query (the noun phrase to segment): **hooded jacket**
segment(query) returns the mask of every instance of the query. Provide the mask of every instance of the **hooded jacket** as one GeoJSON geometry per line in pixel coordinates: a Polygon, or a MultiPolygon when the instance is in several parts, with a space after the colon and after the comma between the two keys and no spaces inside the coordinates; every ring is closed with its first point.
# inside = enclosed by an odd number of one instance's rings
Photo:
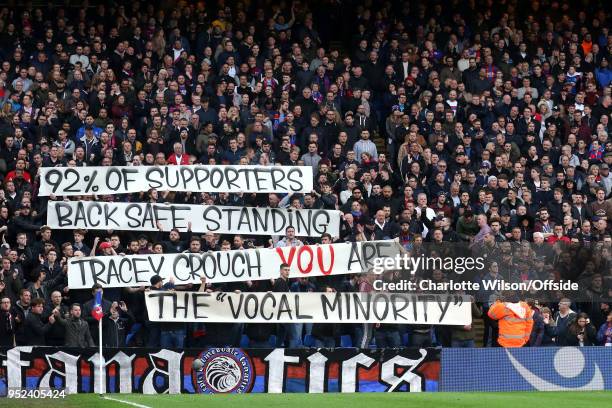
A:
{"type": "Polygon", "coordinates": [[[491,319],[499,321],[499,333],[498,342],[501,347],[522,347],[529,341],[534,322],[533,317],[534,312],[531,309],[525,302],[519,302],[515,303],[509,302],[497,302],[489,309],[488,314],[491,319]]]}

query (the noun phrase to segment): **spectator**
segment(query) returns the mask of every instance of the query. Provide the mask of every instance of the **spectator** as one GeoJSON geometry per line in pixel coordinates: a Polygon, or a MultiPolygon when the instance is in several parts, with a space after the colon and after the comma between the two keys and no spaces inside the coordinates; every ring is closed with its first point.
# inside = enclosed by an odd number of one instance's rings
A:
{"type": "MultiPolygon", "coordinates": [[[[172,348],[183,348],[185,340],[186,334],[185,324],[178,322],[163,322],[161,323],[151,323],[151,330],[150,330],[154,337],[151,343],[155,345],[155,338],[159,334],[159,343],[161,347],[172,348]]],[[[175,290],[174,282],[170,280],[165,284],[163,284],[163,280],[159,275],[154,275],[150,281],[152,290],[175,290]]]]}
{"type": "Polygon", "coordinates": [[[15,323],[15,340],[17,345],[27,345],[27,338],[25,332],[25,325],[27,317],[30,313],[31,301],[31,292],[24,288],[19,290],[19,298],[11,310],[15,323]]]}
{"type": "Polygon", "coordinates": [[[289,247],[302,246],[303,242],[299,240],[295,237],[295,228],[292,226],[288,226],[285,231],[285,237],[276,242],[275,247],[279,248],[280,247],[289,247]]]}
{"type": "MultiPolygon", "coordinates": [[[[43,313],[43,321],[48,320],[50,316],[52,316],[55,309],[59,309],[59,313],[66,318],[69,314],[69,308],[61,302],[63,301],[61,292],[57,291],[51,292],[50,300],[50,304],[47,304],[46,310],[43,313]]],[[[46,345],[60,347],[65,344],[65,328],[58,324],[53,324],[46,335],[46,345]]]]}
{"type": "Polygon", "coordinates": [[[575,320],[570,325],[567,330],[567,338],[565,344],[568,346],[580,346],[580,347],[596,345],[597,343],[597,333],[595,328],[590,323],[587,313],[579,313],[575,320]]]}
{"type": "Polygon", "coordinates": [[[547,333],[555,339],[555,344],[558,346],[566,346],[568,339],[568,329],[577,317],[577,313],[570,309],[571,302],[568,298],[564,298],[559,301],[559,309],[551,319],[544,318],[544,323],[546,326],[547,333]]]}
{"type": "Polygon", "coordinates": [[[508,348],[517,347],[521,347],[528,343],[534,323],[533,316],[534,313],[526,302],[520,302],[515,293],[511,292],[506,292],[502,294],[502,301],[498,301],[489,309],[488,314],[490,318],[499,322],[499,329],[498,344],[502,347],[508,348]]]}
{"type": "Polygon", "coordinates": [[[127,305],[123,301],[118,304],[115,302],[110,306],[109,314],[104,316],[103,325],[103,341],[105,347],[121,347],[126,346],[126,337],[133,322],[134,318],[128,311],[127,305]]]}
{"type": "Polygon", "coordinates": [[[378,154],[376,145],[370,140],[370,131],[366,129],[362,129],[360,133],[361,139],[354,144],[353,149],[355,153],[356,159],[360,164],[363,160],[363,153],[367,153],[372,160],[378,160],[378,154]]]}
{"type": "MultiPolygon", "coordinates": [[[[339,329],[338,325],[329,323],[314,323],[312,326],[312,335],[314,338],[314,347],[328,348],[332,348],[336,347],[336,340],[339,336],[339,329]]],[[[324,288],[325,293],[330,293],[332,294],[336,292],[334,288],[328,286],[324,288]]]]}
{"type": "Polygon", "coordinates": [[[24,335],[28,345],[38,346],[42,346],[46,345],[45,336],[49,332],[51,325],[55,323],[55,317],[52,315],[48,317],[48,322],[43,322],[44,299],[40,298],[36,298],[31,301],[30,313],[27,315],[24,327],[24,335]]]}
{"type": "Polygon", "coordinates": [[[612,346],[612,312],[610,312],[607,317],[607,321],[602,324],[598,331],[597,335],[597,339],[600,344],[606,346],[612,346]]]}
{"type": "MultiPolygon", "coordinates": [[[[284,347],[293,348],[302,346],[302,335],[301,324],[297,323],[283,323],[285,324],[278,324],[276,347],[284,347]]],[[[289,281],[290,265],[283,263],[280,267],[280,273],[279,278],[275,279],[273,284],[272,291],[275,292],[290,292],[290,285],[289,281]]]]}
{"type": "Polygon", "coordinates": [[[70,310],[70,314],[68,318],[66,318],[60,313],[60,308],[56,307],[53,312],[53,316],[58,324],[59,324],[65,328],[65,347],[94,347],[95,344],[90,332],[89,326],[81,317],[81,307],[77,304],[72,304],[70,310]]]}
{"type": "Polygon", "coordinates": [[[549,334],[546,329],[545,321],[550,321],[551,317],[551,310],[547,307],[543,307],[538,310],[536,306],[534,317],[534,327],[532,331],[529,346],[533,347],[548,346],[554,346],[554,340],[549,334]]]}
{"type": "MultiPolygon", "coordinates": [[[[0,299],[0,344],[2,347],[6,347],[10,348],[15,346],[15,333],[16,323],[14,319],[13,315],[11,311],[11,299],[3,295],[0,299]]],[[[0,288],[2,287],[3,283],[0,281],[0,288]]]]}

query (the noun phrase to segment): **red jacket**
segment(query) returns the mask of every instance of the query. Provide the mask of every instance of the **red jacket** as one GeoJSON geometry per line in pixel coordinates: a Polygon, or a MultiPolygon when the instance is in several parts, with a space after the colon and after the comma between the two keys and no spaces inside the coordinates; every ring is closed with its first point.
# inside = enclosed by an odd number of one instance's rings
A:
{"type": "Polygon", "coordinates": [[[180,161],[179,163],[178,158],[174,153],[172,154],[171,154],[167,161],[168,164],[175,165],[189,165],[189,156],[188,154],[184,154],[180,157],[180,161]]]}
{"type": "Polygon", "coordinates": [[[560,237],[555,236],[557,235],[552,235],[547,238],[546,242],[553,244],[557,242],[557,241],[561,241],[567,244],[569,244],[571,243],[571,239],[568,237],[564,235],[560,237]]]}

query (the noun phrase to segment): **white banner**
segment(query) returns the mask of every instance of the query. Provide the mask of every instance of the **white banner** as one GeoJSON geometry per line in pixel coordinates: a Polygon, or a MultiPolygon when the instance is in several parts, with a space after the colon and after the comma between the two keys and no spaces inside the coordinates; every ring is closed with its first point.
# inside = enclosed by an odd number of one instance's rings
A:
{"type": "Polygon", "coordinates": [[[148,291],[145,296],[149,321],[248,323],[384,323],[459,325],[471,324],[471,306],[469,298],[452,294],[425,295],[402,293],[321,293],[309,292],[283,293],[187,292],[165,291],[148,291]]]}
{"type": "Polygon", "coordinates": [[[206,165],[187,165],[179,166],[170,165],[166,166],[121,166],[99,167],[44,167],[40,169],[40,196],[48,196],[52,194],[61,196],[118,194],[144,192],[150,190],[187,192],[280,193],[296,192],[309,193],[313,190],[313,172],[311,166],[206,165]]]}
{"type": "Polygon", "coordinates": [[[48,201],[47,225],[55,229],[76,229],[152,231],[158,231],[157,223],[160,222],[165,232],[175,228],[182,232],[187,231],[189,221],[193,232],[209,232],[225,234],[262,235],[283,235],[287,227],[291,226],[295,228],[297,236],[319,237],[326,232],[335,237],[339,236],[341,211],[320,210],[241,207],[173,204],[131,203],[114,203],[87,201],[48,201]]]}
{"type": "Polygon", "coordinates": [[[223,251],[200,253],[160,254],[70,258],[68,265],[68,284],[71,289],[90,288],[97,283],[105,287],[122,287],[149,286],[151,276],[158,275],[165,279],[173,278],[175,284],[200,283],[200,278],[205,276],[210,283],[233,282],[270,279],[279,277],[280,265],[286,263],[291,266],[290,277],[299,277],[353,274],[369,271],[372,267],[376,258],[386,258],[399,256],[403,249],[395,240],[372,241],[291,247],[223,251]]]}

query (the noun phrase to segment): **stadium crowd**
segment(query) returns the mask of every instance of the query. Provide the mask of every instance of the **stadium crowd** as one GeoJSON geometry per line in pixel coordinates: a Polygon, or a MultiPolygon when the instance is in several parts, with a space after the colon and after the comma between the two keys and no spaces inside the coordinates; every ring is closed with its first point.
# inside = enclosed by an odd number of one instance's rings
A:
{"type": "MultiPolygon", "coordinates": [[[[0,346],[43,345],[91,346],[98,342],[96,322],[91,315],[94,291],[103,290],[105,346],[176,347],[241,344],[245,334],[251,346],[340,345],[342,335],[352,336],[354,345],[370,339],[362,328],[349,325],[197,324],[148,322],[143,296],[146,289],[199,290],[199,285],[178,286],[154,276],[149,287],[68,290],[66,274],[67,260],[74,256],[193,252],[366,240],[396,239],[409,251],[443,252],[457,244],[472,254],[486,254],[486,269],[475,280],[573,279],[584,285],[581,293],[520,293],[536,313],[529,345],[612,345],[612,174],[612,90],[610,10],[605,1],[535,0],[405,1],[223,1],[213,2],[70,2],[73,6],[20,6],[0,9],[0,224],[2,268],[0,275],[0,346]],[[338,209],[344,214],[340,237],[303,238],[288,228],[284,237],[124,231],[54,230],[45,225],[47,202],[65,197],[38,197],[41,166],[181,165],[194,164],[312,165],[315,190],[305,195],[150,192],[71,199],[86,200],[338,209]]],[[[376,347],[407,345],[474,347],[475,328],[387,325],[372,327],[376,347]]],[[[211,291],[372,291],[372,275],[289,280],[281,270],[277,280],[201,286],[211,291]]],[[[496,346],[497,324],[487,313],[500,293],[474,293],[473,316],[485,318],[484,346],[496,346]]],[[[428,270],[413,279],[448,280],[443,270],[428,270]]],[[[392,271],[384,279],[396,279],[402,272],[392,271]]]]}

